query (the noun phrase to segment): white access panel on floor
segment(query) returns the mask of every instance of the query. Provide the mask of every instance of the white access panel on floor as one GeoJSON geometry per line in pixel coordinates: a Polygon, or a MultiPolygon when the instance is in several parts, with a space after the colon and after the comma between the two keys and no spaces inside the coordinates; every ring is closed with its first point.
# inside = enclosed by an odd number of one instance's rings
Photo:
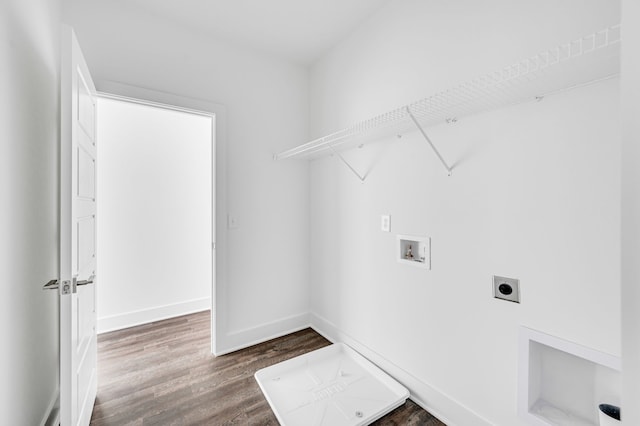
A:
{"type": "Polygon", "coordinates": [[[264,395],[281,425],[286,426],[318,426],[322,425],[343,426],[368,425],[403,404],[409,396],[408,390],[359,354],[344,344],[335,344],[265,368],[256,372],[255,377],[264,395]]]}

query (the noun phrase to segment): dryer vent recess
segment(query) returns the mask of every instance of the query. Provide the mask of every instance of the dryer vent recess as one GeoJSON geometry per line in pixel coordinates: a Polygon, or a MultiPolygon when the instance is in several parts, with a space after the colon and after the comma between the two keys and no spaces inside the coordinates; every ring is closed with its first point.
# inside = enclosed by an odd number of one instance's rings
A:
{"type": "Polygon", "coordinates": [[[514,278],[510,278],[498,276],[493,276],[493,294],[494,298],[500,299],[516,303],[520,303],[520,297],[519,280],[514,278]]]}

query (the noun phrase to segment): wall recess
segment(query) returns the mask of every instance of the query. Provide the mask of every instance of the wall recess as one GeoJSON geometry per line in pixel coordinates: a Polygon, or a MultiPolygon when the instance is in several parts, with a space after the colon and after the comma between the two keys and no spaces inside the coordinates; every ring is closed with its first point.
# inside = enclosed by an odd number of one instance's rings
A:
{"type": "Polygon", "coordinates": [[[398,242],[396,255],[398,262],[427,269],[431,269],[431,246],[429,237],[417,236],[399,235],[397,236],[398,242]]]}
{"type": "Polygon", "coordinates": [[[604,403],[620,405],[621,391],[621,358],[521,326],[519,348],[519,372],[518,409],[520,417],[529,425],[543,426],[566,425],[598,426],[598,405],[604,403]]]}

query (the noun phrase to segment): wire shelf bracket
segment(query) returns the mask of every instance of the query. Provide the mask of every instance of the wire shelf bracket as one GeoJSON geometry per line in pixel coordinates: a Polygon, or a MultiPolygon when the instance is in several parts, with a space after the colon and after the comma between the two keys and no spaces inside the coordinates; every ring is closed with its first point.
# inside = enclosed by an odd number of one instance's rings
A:
{"type": "Polygon", "coordinates": [[[407,114],[413,122],[419,131],[425,139],[440,161],[447,172],[448,176],[451,176],[452,172],[452,167],[446,162],[425,131],[411,111],[409,106],[405,106],[405,110],[407,114]]]}
{"type": "Polygon", "coordinates": [[[363,176],[359,174],[351,164],[337,151],[331,146],[330,148],[332,152],[332,154],[335,154],[348,169],[359,179],[361,183],[365,183],[364,182],[366,178],[366,175],[363,176]]]}

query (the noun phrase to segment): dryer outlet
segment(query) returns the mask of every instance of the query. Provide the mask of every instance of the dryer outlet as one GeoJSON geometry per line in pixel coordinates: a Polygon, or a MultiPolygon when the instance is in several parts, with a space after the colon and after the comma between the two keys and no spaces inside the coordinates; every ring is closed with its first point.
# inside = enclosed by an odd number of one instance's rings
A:
{"type": "Polygon", "coordinates": [[[516,303],[520,303],[520,295],[519,280],[514,278],[510,278],[499,276],[493,275],[493,292],[494,298],[500,299],[516,303]]]}

